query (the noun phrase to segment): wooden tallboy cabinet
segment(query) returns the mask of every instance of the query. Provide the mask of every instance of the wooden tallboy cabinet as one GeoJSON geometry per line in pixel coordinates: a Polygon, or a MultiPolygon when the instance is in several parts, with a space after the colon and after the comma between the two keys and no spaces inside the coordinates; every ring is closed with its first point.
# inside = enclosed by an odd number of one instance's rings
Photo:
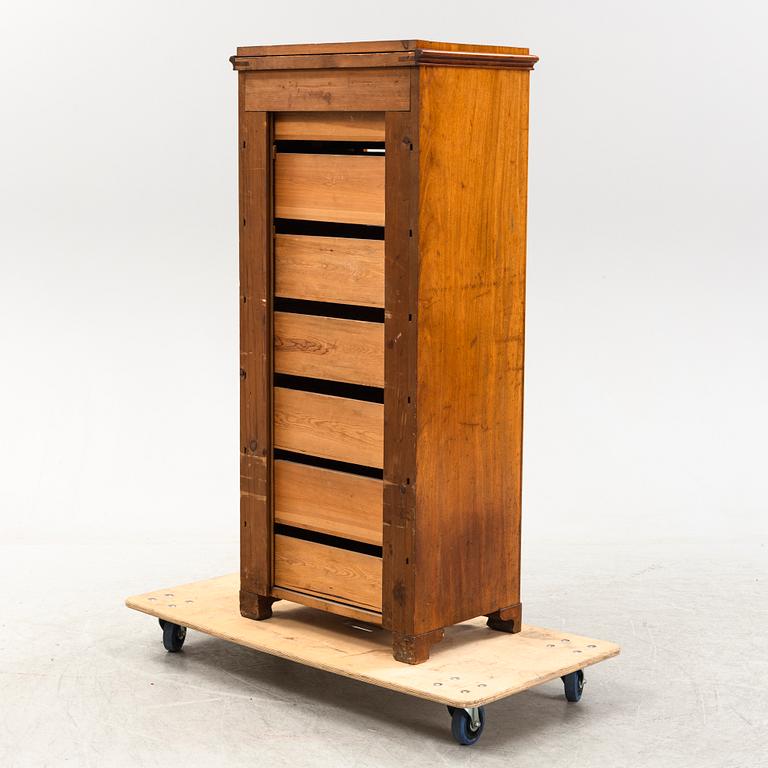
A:
{"type": "Polygon", "coordinates": [[[239,77],[241,402],[241,614],[254,619],[269,618],[274,600],[289,600],[391,629],[396,660],[421,663],[449,625],[485,614],[492,629],[520,631],[520,531],[529,73],[537,59],[527,49],[411,41],[244,47],[231,59],[239,77]]]}

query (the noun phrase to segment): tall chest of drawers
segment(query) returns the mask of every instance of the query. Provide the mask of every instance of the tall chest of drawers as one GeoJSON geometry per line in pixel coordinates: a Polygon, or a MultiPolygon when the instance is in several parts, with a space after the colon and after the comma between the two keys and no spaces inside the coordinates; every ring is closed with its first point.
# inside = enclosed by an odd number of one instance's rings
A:
{"type": "Polygon", "coordinates": [[[241,415],[241,614],[257,620],[269,618],[274,600],[288,600],[390,629],[396,660],[422,663],[447,626],[485,614],[492,630],[520,631],[520,521],[529,75],[536,58],[525,49],[408,41],[244,47],[231,59],[239,77],[241,415]]]}

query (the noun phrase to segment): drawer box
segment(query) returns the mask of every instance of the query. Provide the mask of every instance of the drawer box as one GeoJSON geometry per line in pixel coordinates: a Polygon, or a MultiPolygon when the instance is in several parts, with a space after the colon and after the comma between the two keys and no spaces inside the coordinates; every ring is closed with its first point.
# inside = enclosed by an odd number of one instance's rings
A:
{"type": "Polygon", "coordinates": [[[274,554],[275,586],[295,590],[377,611],[381,611],[382,562],[380,557],[374,556],[282,535],[277,533],[274,538],[274,554]]]}
{"type": "Polygon", "coordinates": [[[384,324],[380,323],[283,312],[274,312],[274,364],[276,372],[300,376],[318,378],[377,387],[384,387],[384,324]]]}
{"type": "Polygon", "coordinates": [[[382,497],[383,487],[382,480],[277,459],[274,464],[275,506],[275,523],[306,529],[379,546],[382,546],[383,505],[382,497]]]}
{"type": "Polygon", "coordinates": [[[384,200],[385,157],[380,156],[288,153],[278,152],[275,163],[275,216],[281,218],[384,226],[384,200]]]}
{"type": "Polygon", "coordinates": [[[274,444],[276,448],[335,460],[378,468],[383,467],[383,448],[384,408],[382,404],[289,389],[282,387],[274,387],[274,444]]]}
{"type": "Polygon", "coordinates": [[[278,234],[275,238],[275,295],[281,297],[384,308],[384,241],[353,238],[278,234]]]}

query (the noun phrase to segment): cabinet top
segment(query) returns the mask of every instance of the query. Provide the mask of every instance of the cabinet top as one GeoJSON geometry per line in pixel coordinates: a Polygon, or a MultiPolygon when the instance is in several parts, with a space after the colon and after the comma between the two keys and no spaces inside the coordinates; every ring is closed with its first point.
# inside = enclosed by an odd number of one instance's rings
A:
{"type": "Polygon", "coordinates": [[[522,69],[532,69],[539,57],[530,55],[528,48],[490,45],[478,45],[420,40],[390,40],[335,43],[321,43],[249,46],[237,47],[237,54],[230,59],[235,70],[297,69],[308,68],[415,66],[434,64],[446,66],[465,66],[522,69]]]}

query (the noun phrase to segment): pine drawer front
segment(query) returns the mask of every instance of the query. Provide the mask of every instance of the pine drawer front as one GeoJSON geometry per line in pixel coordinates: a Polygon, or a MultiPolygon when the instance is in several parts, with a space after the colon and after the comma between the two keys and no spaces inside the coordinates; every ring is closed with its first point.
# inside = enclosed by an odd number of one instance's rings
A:
{"type": "Polygon", "coordinates": [[[277,152],[275,164],[275,217],[280,218],[384,226],[384,198],[385,158],[381,156],[289,153],[277,152]]]}
{"type": "Polygon", "coordinates": [[[283,112],[274,116],[274,140],[327,141],[385,142],[385,121],[383,112],[283,112]]]}
{"type": "Polygon", "coordinates": [[[280,297],[384,308],[384,241],[353,238],[278,234],[275,238],[275,296],[280,297]]]}
{"type": "Polygon", "coordinates": [[[369,322],[283,312],[275,312],[274,317],[274,360],[275,372],[377,387],[384,387],[384,323],[369,322]]]}
{"type": "Polygon", "coordinates": [[[274,446],[279,449],[377,468],[383,468],[383,428],[384,406],[381,404],[290,389],[282,387],[274,387],[274,446]]]}
{"type": "Polygon", "coordinates": [[[381,611],[382,561],[379,557],[277,534],[274,543],[274,554],[275,586],[315,595],[377,611],[381,611]]]}
{"type": "Polygon", "coordinates": [[[348,473],[281,460],[274,462],[275,506],[275,523],[310,530],[360,542],[381,546],[383,534],[383,484],[381,480],[348,473]]]}

